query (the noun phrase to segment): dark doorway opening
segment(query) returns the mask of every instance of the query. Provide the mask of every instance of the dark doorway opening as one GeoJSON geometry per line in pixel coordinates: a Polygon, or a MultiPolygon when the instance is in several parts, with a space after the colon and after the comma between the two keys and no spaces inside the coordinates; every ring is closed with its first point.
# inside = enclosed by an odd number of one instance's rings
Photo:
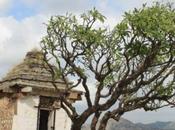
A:
{"type": "Polygon", "coordinates": [[[49,111],[47,110],[40,110],[40,117],[39,126],[39,130],[48,130],[48,123],[49,111]]]}

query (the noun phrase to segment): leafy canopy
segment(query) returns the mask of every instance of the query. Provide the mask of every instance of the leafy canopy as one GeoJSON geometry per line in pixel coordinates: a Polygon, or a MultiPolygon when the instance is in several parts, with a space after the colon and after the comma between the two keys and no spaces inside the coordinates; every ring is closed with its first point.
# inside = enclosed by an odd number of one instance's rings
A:
{"type": "Polygon", "coordinates": [[[65,95],[63,94],[61,98],[63,107],[73,122],[72,130],[78,130],[87,119],[89,116],[94,115],[91,125],[91,129],[95,130],[98,119],[101,118],[99,130],[104,130],[107,122],[109,118],[113,118],[117,120],[126,112],[142,108],[146,110],[154,110],[167,105],[166,103],[162,103],[162,101],[169,103],[174,95],[175,79],[175,10],[169,5],[157,3],[150,7],[145,5],[141,8],[125,13],[122,21],[111,30],[103,26],[106,19],[104,16],[95,9],[93,9],[77,18],[77,17],[71,14],[67,14],[66,16],[52,16],[47,26],[47,34],[41,41],[42,48],[45,55],[45,61],[49,64],[51,60],[55,61],[55,67],[50,66],[51,72],[53,76],[53,80],[59,77],[63,79],[67,85],[66,92],[81,85],[85,92],[85,96],[87,107],[81,114],[78,114],[75,107],[68,103],[65,95]],[[89,82],[94,83],[95,89],[95,96],[92,100],[91,86],[89,86],[89,82]],[[70,86],[68,80],[70,80],[74,78],[74,84],[70,86]],[[101,102],[102,98],[104,102],[101,102]]]}

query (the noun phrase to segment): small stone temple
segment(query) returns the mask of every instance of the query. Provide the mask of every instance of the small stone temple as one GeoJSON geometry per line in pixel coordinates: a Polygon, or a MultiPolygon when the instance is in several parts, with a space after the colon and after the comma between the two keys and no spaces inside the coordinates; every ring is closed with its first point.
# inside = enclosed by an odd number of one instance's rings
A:
{"type": "MultiPolygon", "coordinates": [[[[0,130],[70,130],[71,125],[71,121],[68,117],[65,111],[61,108],[59,98],[59,93],[64,91],[65,87],[64,82],[60,79],[55,80],[54,82],[59,90],[58,93],[52,83],[53,81],[50,72],[46,69],[50,69],[46,65],[43,60],[43,54],[39,51],[34,50],[27,53],[22,63],[13,68],[0,82],[0,130]]],[[[68,91],[67,96],[68,100],[72,103],[76,101],[81,99],[82,92],[73,90],[69,92],[68,91]]]]}

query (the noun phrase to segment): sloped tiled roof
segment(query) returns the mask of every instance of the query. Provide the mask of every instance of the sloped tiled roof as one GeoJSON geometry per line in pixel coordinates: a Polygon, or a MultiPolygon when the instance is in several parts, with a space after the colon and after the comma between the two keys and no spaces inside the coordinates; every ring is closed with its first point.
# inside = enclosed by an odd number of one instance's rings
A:
{"type": "MultiPolygon", "coordinates": [[[[24,92],[25,87],[26,88],[25,93],[26,91],[32,94],[44,96],[59,96],[59,94],[58,92],[64,92],[66,86],[64,82],[60,79],[58,78],[54,80],[54,83],[57,87],[57,92],[53,84],[53,82],[51,73],[49,72],[49,68],[47,64],[45,63],[43,59],[44,57],[43,53],[40,51],[34,50],[27,53],[23,61],[12,69],[0,82],[0,93],[15,93],[24,92]],[[31,91],[29,90],[32,89],[31,91]]],[[[74,100],[81,100],[82,91],[72,90],[66,93],[69,95],[67,95],[69,99],[74,100]]]]}
{"type": "MultiPolygon", "coordinates": [[[[11,86],[16,85],[25,87],[25,86],[45,88],[47,89],[54,88],[52,84],[52,76],[50,72],[48,71],[49,67],[46,64],[43,59],[44,57],[41,51],[34,50],[27,53],[25,58],[24,58],[23,62],[14,67],[0,82],[0,89],[3,89],[3,87],[11,86]]],[[[64,89],[65,85],[62,80],[58,79],[57,78],[54,82],[56,83],[59,89],[64,89]]]]}

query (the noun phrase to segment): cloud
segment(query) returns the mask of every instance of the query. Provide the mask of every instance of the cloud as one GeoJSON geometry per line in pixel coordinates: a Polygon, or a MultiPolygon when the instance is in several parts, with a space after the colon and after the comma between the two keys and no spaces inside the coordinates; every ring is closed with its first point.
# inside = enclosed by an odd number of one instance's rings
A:
{"type": "Polygon", "coordinates": [[[129,11],[134,9],[135,8],[141,8],[143,4],[147,4],[147,6],[153,5],[154,3],[158,2],[162,3],[166,3],[171,2],[169,3],[174,3],[174,0],[116,0],[118,1],[114,0],[106,0],[111,3],[109,3],[111,7],[111,8],[115,8],[116,9],[123,14],[125,11],[129,11]]]}
{"type": "Polygon", "coordinates": [[[0,15],[1,14],[6,11],[7,11],[11,4],[12,0],[0,0],[0,13],[1,11],[0,15]]]}
{"type": "Polygon", "coordinates": [[[38,16],[30,17],[26,18],[21,21],[17,21],[15,18],[11,17],[1,17],[0,20],[1,35],[0,36],[0,68],[1,66],[0,72],[0,76],[4,75],[10,68],[22,60],[22,59],[27,51],[28,51],[35,47],[39,47],[39,43],[41,39],[41,38],[44,34],[45,30],[45,27],[43,23],[45,22],[47,18],[46,17],[41,15],[36,15],[38,16]]]}
{"type": "Polygon", "coordinates": [[[93,4],[92,0],[77,0],[74,2],[71,0],[20,0],[22,1],[28,5],[28,6],[32,6],[37,5],[37,9],[39,13],[52,14],[52,15],[65,13],[68,12],[78,12],[83,11],[83,12],[87,9],[91,7],[93,4]]]}
{"type": "MultiPolygon", "coordinates": [[[[3,26],[3,24],[1,20],[0,23],[1,32],[0,39],[0,43],[4,43],[6,41],[11,37],[11,33],[9,29],[7,27],[3,26]]],[[[1,44],[0,45],[0,51],[4,50],[3,49],[3,46],[5,45],[1,44]]]]}

